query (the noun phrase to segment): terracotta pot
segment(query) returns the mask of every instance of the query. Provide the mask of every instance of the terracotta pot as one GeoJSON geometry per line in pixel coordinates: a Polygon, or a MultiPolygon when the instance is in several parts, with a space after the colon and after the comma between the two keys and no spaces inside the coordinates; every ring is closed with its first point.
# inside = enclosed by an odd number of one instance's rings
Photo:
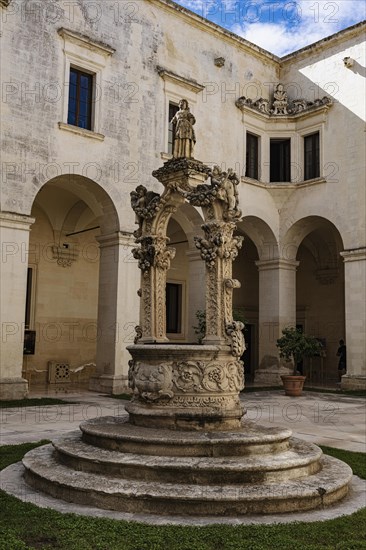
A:
{"type": "Polygon", "coordinates": [[[301,395],[305,380],[307,376],[287,375],[282,375],[281,377],[284,387],[285,391],[285,395],[292,396],[296,397],[301,395]]]}

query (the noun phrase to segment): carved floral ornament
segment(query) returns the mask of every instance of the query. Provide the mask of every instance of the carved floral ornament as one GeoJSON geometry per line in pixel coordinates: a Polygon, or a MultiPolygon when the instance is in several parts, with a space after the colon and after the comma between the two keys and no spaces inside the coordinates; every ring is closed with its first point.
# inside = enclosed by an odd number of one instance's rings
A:
{"type": "Polygon", "coordinates": [[[271,117],[292,116],[330,106],[334,103],[330,98],[325,96],[314,101],[310,101],[303,99],[290,100],[284,88],[283,84],[279,83],[276,87],[274,92],[272,101],[262,98],[255,100],[243,96],[237,99],[235,103],[238,108],[243,111],[245,108],[249,108],[255,111],[271,117]]]}
{"type": "Polygon", "coordinates": [[[213,392],[240,392],[244,386],[244,376],[241,362],[233,360],[228,362],[216,361],[189,361],[160,363],[154,366],[131,360],[129,364],[129,386],[134,392],[135,396],[147,402],[169,402],[174,396],[178,396],[182,399],[185,394],[205,394],[213,392]]]}
{"type": "Polygon", "coordinates": [[[242,245],[243,237],[239,236],[232,237],[232,234],[235,224],[230,222],[210,222],[202,226],[205,233],[205,237],[194,237],[195,245],[200,251],[202,259],[206,262],[207,268],[211,270],[215,267],[217,258],[231,260],[231,261],[235,260],[242,245]]]}

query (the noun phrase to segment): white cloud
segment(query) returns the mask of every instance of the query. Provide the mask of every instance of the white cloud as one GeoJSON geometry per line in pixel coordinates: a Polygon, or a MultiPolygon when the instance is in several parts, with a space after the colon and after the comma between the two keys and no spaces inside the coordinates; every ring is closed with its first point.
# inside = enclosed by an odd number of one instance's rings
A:
{"type": "Polygon", "coordinates": [[[366,18],[366,3],[362,0],[175,0],[180,4],[228,28],[235,33],[271,52],[281,56],[285,55],[335,33],[366,18]],[[273,13],[277,14],[273,22],[273,13]],[[229,16],[232,11],[236,16],[229,16]]]}
{"type": "Polygon", "coordinates": [[[178,4],[191,10],[206,18],[213,20],[216,18],[216,20],[220,25],[220,21],[217,21],[217,17],[219,19],[227,14],[232,13],[239,13],[239,4],[244,0],[175,0],[178,4]]]}
{"type": "Polygon", "coordinates": [[[185,7],[191,10],[202,11],[203,4],[202,0],[178,0],[177,4],[178,3],[184,7],[185,7]]]}
{"type": "MultiPolygon", "coordinates": [[[[318,0],[314,3],[310,0],[299,0],[296,4],[296,11],[289,11],[287,7],[282,10],[282,17],[278,18],[274,23],[258,21],[252,23],[245,21],[240,24],[234,24],[231,30],[240,36],[277,55],[282,56],[297,50],[321,39],[331,35],[346,27],[363,20],[365,16],[365,3],[361,0],[339,0],[335,1],[325,0],[318,0]]],[[[289,2],[283,6],[290,6],[289,2]]]]}

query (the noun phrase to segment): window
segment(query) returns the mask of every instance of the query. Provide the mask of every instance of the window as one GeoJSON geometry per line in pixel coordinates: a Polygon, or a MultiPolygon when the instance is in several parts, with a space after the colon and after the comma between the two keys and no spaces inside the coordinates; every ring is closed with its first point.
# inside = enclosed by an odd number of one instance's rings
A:
{"type": "Polygon", "coordinates": [[[246,138],[246,170],[245,175],[250,178],[254,179],[258,179],[258,162],[259,138],[251,133],[247,133],[246,138]]]}
{"type": "Polygon", "coordinates": [[[170,283],[166,283],[166,332],[173,334],[181,333],[182,302],[182,284],[170,283]]]}
{"type": "Polygon", "coordinates": [[[92,130],[92,112],[93,90],[93,75],[72,67],[70,69],[69,98],[68,111],[68,124],[89,130],[92,130]]]}
{"type": "Polygon", "coordinates": [[[179,110],[179,106],[175,103],[169,102],[169,106],[168,123],[169,127],[168,130],[168,153],[171,154],[173,153],[174,129],[174,125],[170,122],[173,118],[178,110],[179,110]]]}
{"type": "Polygon", "coordinates": [[[25,317],[25,329],[29,329],[31,324],[31,308],[32,304],[31,301],[32,297],[33,277],[33,269],[29,267],[27,269],[27,275],[26,294],[25,317]]]}
{"type": "Polygon", "coordinates": [[[32,300],[33,296],[34,280],[34,269],[28,266],[27,271],[26,296],[25,311],[25,315],[23,353],[25,355],[34,355],[35,351],[36,332],[30,329],[33,320],[33,316],[32,314],[34,310],[32,300]]]}
{"type": "Polygon", "coordinates": [[[320,175],[320,162],[319,139],[319,132],[315,133],[304,137],[304,180],[307,180],[319,177],[320,175]]]}
{"type": "Polygon", "coordinates": [[[291,139],[270,139],[270,182],[291,182],[291,139]]]}
{"type": "Polygon", "coordinates": [[[104,42],[95,41],[88,36],[61,27],[57,32],[60,37],[60,48],[62,47],[64,54],[64,89],[69,91],[63,94],[62,117],[58,124],[60,129],[80,136],[103,141],[105,136],[100,133],[102,125],[102,111],[103,103],[101,99],[104,82],[103,75],[106,68],[110,63],[108,58],[116,51],[104,42]]]}

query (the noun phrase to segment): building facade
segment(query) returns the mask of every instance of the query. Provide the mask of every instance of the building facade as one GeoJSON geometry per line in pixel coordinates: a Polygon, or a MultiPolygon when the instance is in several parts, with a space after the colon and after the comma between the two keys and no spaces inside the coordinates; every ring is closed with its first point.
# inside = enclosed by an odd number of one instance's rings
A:
{"type": "MultiPolygon", "coordinates": [[[[157,193],[163,190],[151,174],[171,157],[173,128],[170,122],[184,97],[196,119],[195,157],[210,166],[234,169],[240,178],[239,191],[242,216],[238,229],[245,241],[233,270],[242,287],[234,293],[234,309],[246,323],[245,376],[259,384],[275,384],[284,370],[275,345],[283,327],[295,324],[323,341],[325,354],[303,366],[310,380],[332,384],[338,381],[338,341],[344,338],[347,346],[347,373],[341,378],[344,389],[366,387],[365,342],[365,132],[365,61],[364,24],[357,25],[281,59],[167,0],[141,0],[137,2],[116,2],[5,0],[0,2],[2,103],[1,290],[2,340],[0,394],[3,399],[23,396],[30,382],[53,382],[68,370],[87,372],[92,390],[120,393],[127,388],[129,354],[125,347],[133,341],[139,314],[139,271],[133,255],[135,222],[129,195],[140,184],[157,193]]],[[[195,341],[196,312],[204,308],[204,267],[193,237],[202,234],[200,209],[187,205],[172,216],[169,225],[170,243],[177,251],[168,274],[167,297],[167,335],[172,342],[195,341]]]]}

